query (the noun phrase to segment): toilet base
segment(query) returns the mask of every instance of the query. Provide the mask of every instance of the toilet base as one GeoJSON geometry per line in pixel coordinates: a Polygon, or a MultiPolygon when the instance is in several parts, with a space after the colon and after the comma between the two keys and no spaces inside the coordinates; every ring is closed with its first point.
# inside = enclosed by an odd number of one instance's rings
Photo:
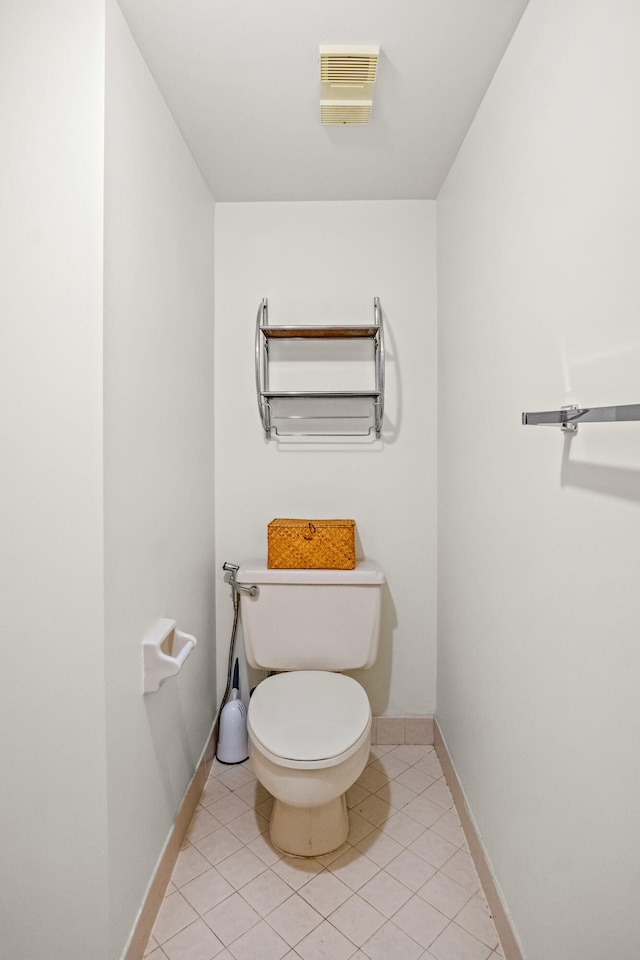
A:
{"type": "Polygon", "coordinates": [[[278,799],[274,800],[269,830],[271,842],[281,851],[292,856],[313,857],[329,853],[337,849],[346,841],[349,830],[349,823],[345,793],[336,799],[322,805],[310,807],[291,806],[278,799]]]}

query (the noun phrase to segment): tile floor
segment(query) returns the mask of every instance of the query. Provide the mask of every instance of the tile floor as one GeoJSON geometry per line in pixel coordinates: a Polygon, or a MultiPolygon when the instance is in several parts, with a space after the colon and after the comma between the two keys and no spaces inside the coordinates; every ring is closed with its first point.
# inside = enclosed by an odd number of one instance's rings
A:
{"type": "Polygon", "coordinates": [[[176,866],[145,954],[146,960],[379,960],[493,960],[504,957],[435,751],[430,745],[372,746],[368,766],[348,794],[351,828],[345,846],[328,855],[308,860],[284,856],[270,845],[267,829],[272,799],[252,774],[250,761],[234,767],[215,762],[176,866]]]}

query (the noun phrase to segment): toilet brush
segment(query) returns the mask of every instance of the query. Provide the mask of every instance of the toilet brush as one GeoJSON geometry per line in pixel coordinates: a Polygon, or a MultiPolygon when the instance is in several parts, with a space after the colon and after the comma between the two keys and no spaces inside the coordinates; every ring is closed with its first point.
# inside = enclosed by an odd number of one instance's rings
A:
{"type": "Polygon", "coordinates": [[[220,715],[219,736],[217,750],[217,759],[221,762],[227,764],[236,764],[248,760],[247,710],[243,702],[239,698],[239,663],[236,657],[233,675],[231,698],[224,706],[220,715]]]}

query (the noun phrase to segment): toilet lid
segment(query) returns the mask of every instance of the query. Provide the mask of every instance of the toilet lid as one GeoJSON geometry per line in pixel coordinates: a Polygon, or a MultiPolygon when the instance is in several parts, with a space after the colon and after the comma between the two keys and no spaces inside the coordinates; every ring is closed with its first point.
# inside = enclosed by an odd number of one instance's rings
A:
{"type": "Polygon", "coordinates": [[[322,671],[294,671],[271,676],[257,686],[250,700],[248,722],[253,735],[271,754],[284,759],[302,761],[315,761],[331,759],[347,751],[362,736],[368,725],[370,716],[370,705],[364,689],[353,679],[345,675],[322,671]]]}

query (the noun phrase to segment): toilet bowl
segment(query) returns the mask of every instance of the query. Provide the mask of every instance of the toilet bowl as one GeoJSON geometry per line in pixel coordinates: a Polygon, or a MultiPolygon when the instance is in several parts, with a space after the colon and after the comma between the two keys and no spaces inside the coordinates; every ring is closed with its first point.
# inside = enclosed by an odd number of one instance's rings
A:
{"type": "Polygon", "coordinates": [[[297,856],[319,856],[339,848],[348,836],[346,793],[362,772],[368,761],[372,718],[368,698],[361,684],[341,671],[369,668],[375,661],[379,644],[382,588],[385,581],[383,570],[372,560],[358,561],[354,570],[288,570],[270,568],[264,559],[241,563],[236,576],[246,657],[249,666],[272,673],[257,686],[250,700],[247,721],[250,755],[255,776],[275,798],[269,829],[271,840],[283,852],[297,856]]]}
{"type": "Polygon", "coordinates": [[[349,825],[345,793],[360,775],[368,760],[372,717],[368,699],[362,687],[350,677],[325,671],[294,671],[268,677],[255,690],[249,706],[248,727],[251,760],[256,777],[274,797],[269,836],[276,847],[289,854],[308,857],[322,855],[340,847],[347,838],[349,825]]]}

